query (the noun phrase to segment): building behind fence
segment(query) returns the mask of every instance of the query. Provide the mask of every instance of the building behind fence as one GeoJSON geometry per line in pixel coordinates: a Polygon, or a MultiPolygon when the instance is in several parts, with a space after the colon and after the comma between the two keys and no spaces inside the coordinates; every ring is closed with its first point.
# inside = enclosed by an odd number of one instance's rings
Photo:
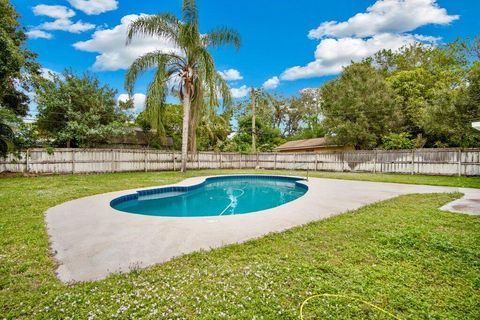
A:
{"type": "MultiPolygon", "coordinates": [[[[294,170],[390,173],[480,176],[480,149],[417,149],[388,151],[381,150],[361,151],[350,151],[330,153],[263,153],[251,154],[229,153],[199,152],[189,156],[188,169],[236,169],[253,168],[294,170]]],[[[15,156],[11,155],[6,159],[0,160],[0,172],[43,173],[81,173],[104,172],[145,171],[179,170],[181,154],[177,151],[140,150],[136,149],[69,149],[63,148],[46,151],[46,149],[30,149],[15,156]]]]}

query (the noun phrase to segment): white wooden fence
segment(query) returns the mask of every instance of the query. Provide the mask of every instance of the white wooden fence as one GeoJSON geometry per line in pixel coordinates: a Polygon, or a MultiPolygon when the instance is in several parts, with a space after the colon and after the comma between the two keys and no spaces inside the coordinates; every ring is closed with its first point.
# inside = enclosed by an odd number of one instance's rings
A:
{"type": "MultiPolygon", "coordinates": [[[[462,175],[475,176],[480,175],[480,149],[418,149],[387,151],[380,150],[366,151],[354,151],[330,153],[266,153],[250,154],[228,153],[200,152],[189,156],[188,169],[229,169],[256,168],[321,171],[343,171],[389,173],[423,174],[440,175],[462,175]]],[[[0,172],[43,173],[79,173],[102,172],[179,170],[181,153],[173,151],[143,150],[135,149],[69,149],[61,148],[49,153],[46,149],[30,149],[15,156],[11,155],[6,159],[0,159],[0,172]]]]}

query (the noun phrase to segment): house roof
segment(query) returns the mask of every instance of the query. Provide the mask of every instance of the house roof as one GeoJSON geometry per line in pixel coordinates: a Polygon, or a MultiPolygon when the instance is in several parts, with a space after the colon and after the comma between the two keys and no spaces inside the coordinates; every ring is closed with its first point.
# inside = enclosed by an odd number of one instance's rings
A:
{"type": "Polygon", "coordinates": [[[310,139],[298,140],[289,141],[277,147],[275,150],[280,151],[286,150],[307,149],[311,149],[325,147],[338,146],[328,141],[328,139],[324,137],[321,138],[314,138],[310,139]]]}

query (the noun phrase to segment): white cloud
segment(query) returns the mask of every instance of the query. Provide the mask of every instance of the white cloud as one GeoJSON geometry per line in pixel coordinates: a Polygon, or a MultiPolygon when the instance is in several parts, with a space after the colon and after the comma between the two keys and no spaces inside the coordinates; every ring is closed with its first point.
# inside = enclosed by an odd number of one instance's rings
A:
{"type": "Polygon", "coordinates": [[[245,85],[242,86],[238,88],[232,88],[230,89],[232,97],[235,98],[242,98],[248,95],[250,90],[250,88],[245,85]]]}
{"type": "Polygon", "coordinates": [[[45,69],[44,67],[40,69],[41,75],[42,77],[51,81],[52,81],[54,76],[59,76],[57,77],[63,78],[62,74],[53,70],[46,68],[45,69]]]}
{"type": "MultiPolygon", "coordinates": [[[[133,113],[137,114],[141,112],[144,108],[146,99],[146,95],[141,93],[136,93],[132,96],[133,102],[133,104],[134,108],[133,113]]],[[[125,102],[129,100],[129,98],[128,94],[120,94],[117,100],[117,102],[125,102]]]]}
{"type": "Polygon", "coordinates": [[[332,39],[332,38],[323,39],[317,46],[315,54],[315,61],[309,63],[305,66],[296,66],[285,70],[281,77],[282,80],[293,80],[305,78],[317,77],[327,75],[333,75],[341,72],[342,68],[348,65],[353,61],[359,61],[374,54],[382,49],[387,49],[396,50],[405,45],[414,43],[417,39],[413,35],[383,34],[379,34],[367,39],[351,38],[332,39]]]}
{"type": "Polygon", "coordinates": [[[53,37],[53,35],[52,34],[41,30],[35,29],[29,31],[25,34],[31,39],[52,39],[53,37]]]}
{"type": "Polygon", "coordinates": [[[118,1],[114,0],[69,0],[69,3],[75,8],[89,15],[97,15],[109,11],[116,10],[118,6],[118,1]]]}
{"type": "Polygon", "coordinates": [[[72,45],[77,49],[83,51],[99,53],[96,58],[93,68],[97,70],[112,70],[127,69],[135,59],[144,54],[151,51],[160,50],[167,52],[171,52],[177,50],[171,41],[156,37],[135,37],[129,46],[125,45],[128,25],[141,15],[127,15],[122,18],[120,24],[111,29],[97,30],[92,36],[90,40],[77,42],[72,45]]]}
{"type": "Polygon", "coordinates": [[[436,45],[440,40],[441,42],[441,37],[428,36],[417,34],[414,35],[414,36],[418,41],[423,42],[432,43],[430,44],[436,45]]]}
{"type": "Polygon", "coordinates": [[[317,29],[311,30],[308,35],[310,39],[320,39],[315,52],[315,60],[304,66],[294,66],[284,71],[280,78],[284,80],[292,80],[338,74],[346,66],[352,62],[356,62],[370,56],[383,49],[397,50],[401,47],[416,42],[421,42],[435,45],[440,39],[426,35],[412,34],[408,32],[425,25],[430,24],[446,25],[460,17],[456,15],[449,15],[445,9],[438,6],[435,0],[378,0],[363,13],[359,13],[344,22],[328,21],[321,24],[317,29]]]}
{"type": "Polygon", "coordinates": [[[243,78],[238,70],[234,69],[227,69],[229,70],[220,71],[218,72],[223,79],[227,81],[242,80],[243,78]]]}
{"type": "Polygon", "coordinates": [[[324,22],[316,29],[310,30],[308,38],[319,39],[323,37],[369,37],[381,33],[402,33],[411,31],[421,26],[432,24],[446,25],[459,18],[459,15],[449,15],[446,9],[439,7],[435,0],[379,0],[367,9],[365,13],[358,13],[344,22],[330,21],[324,22]]]}
{"type": "Polygon", "coordinates": [[[263,88],[268,89],[273,89],[277,88],[280,82],[280,79],[276,76],[274,76],[263,83],[263,88]]]}
{"type": "Polygon", "coordinates": [[[56,5],[45,5],[41,4],[34,7],[33,8],[33,13],[38,16],[46,16],[57,19],[67,19],[72,17],[75,16],[75,12],[67,7],[66,6],[56,5]]]}
{"type": "Polygon", "coordinates": [[[75,23],[68,19],[58,19],[51,22],[47,22],[42,24],[37,27],[45,30],[59,30],[68,32],[73,33],[79,33],[93,29],[95,26],[94,24],[86,23],[79,21],[75,23]]]}
{"type": "Polygon", "coordinates": [[[52,30],[58,30],[65,31],[73,33],[79,33],[93,29],[96,25],[89,23],[85,23],[81,21],[73,22],[70,18],[76,15],[74,11],[64,6],[56,5],[38,5],[33,8],[33,13],[38,16],[38,15],[50,17],[55,19],[54,21],[46,22],[40,25],[35,29],[52,30]]]}

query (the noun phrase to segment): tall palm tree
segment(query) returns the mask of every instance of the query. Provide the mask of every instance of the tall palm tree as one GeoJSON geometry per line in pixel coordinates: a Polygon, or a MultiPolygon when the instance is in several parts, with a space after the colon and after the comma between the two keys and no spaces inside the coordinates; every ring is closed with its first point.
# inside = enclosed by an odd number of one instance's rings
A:
{"type": "Polygon", "coordinates": [[[202,35],[199,30],[198,13],[195,0],[182,0],[182,20],[170,14],[166,13],[149,16],[143,16],[132,22],[128,29],[127,40],[127,46],[135,36],[155,36],[172,41],[177,49],[173,52],[156,51],[150,52],[136,59],[129,68],[125,80],[125,87],[128,93],[132,94],[137,77],[142,73],[150,69],[155,68],[154,76],[148,88],[146,102],[146,113],[153,125],[161,133],[163,129],[162,116],[164,112],[165,99],[168,93],[168,83],[175,80],[174,91],[178,94],[183,105],[182,154],[181,171],[185,172],[188,150],[189,127],[196,129],[196,125],[191,123],[190,118],[192,114],[191,108],[195,108],[194,121],[198,121],[199,109],[206,103],[211,106],[218,105],[219,95],[223,99],[223,103],[230,103],[230,91],[228,85],[215,69],[214,61],[206,47],[218,47],[223,45],[232,44],[238,49],[240,45],[240,35],[235,31],[225,27],[217,29],[202,35]]]}

